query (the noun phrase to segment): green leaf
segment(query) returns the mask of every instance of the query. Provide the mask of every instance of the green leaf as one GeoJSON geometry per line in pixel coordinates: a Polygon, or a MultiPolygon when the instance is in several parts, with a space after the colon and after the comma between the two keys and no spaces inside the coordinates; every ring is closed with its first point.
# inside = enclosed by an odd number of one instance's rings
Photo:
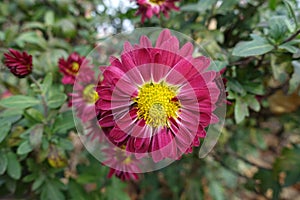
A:
{"type": "Polygon", "coordinates": [[[12,179],[7,179],[5,184],[7,189],[8,189],[9,192],[14,193],[16,189],[16,182],[17,184],[16,180],[12,179]]]}
{"type": "Polygon", "coordinates": [[[52,26],[54,23],[54,13],[51,9],[50,11],[47,11],[45,15],[44,19],[46,26],[52,26]]]}
{"type": "Polygon", "coordinates": [[[256,96],[251,95],[247,95],[247,96],[246,100],[249,107],[255,111],[258,112],[260,111],[260,104],[256,98],[254,97],[256,96]]]}
{"type": "Polygon", "coordinates": [[[205,11],[211,9],[212,7],[218,0],[199,0],[199,2],[198,3],[185,5],[180,8],[182,12],[183,11],[189,11],[200,12],[200,13],[205,11]]]}
{"type": "Polygon", "coordinates": [[[3,152],[1,152],[0,155],[0,175],[3,175],[7,168],[8,162],[7,155],[3,152]]]}
{"type": "Polygon", "coordinates": [[[224,197],[224,187],[218,182],[220,181],[213,181],[209,184],[210,192],[210,193],[214,200],[222,200],[226,199],[224,197]]]}
{"type": "Polygon", "coordinates": [[[11,123],[9,122],[2,123],[2,121],[0,124],[1,128],[0,139],[0,143],[4,140],[9,132],[11,127],[11,123]]]}
{"type": "Polygon", "coordinates": [[[28,32],[25,32],[20,34],[15,40],[16,44],[22,48],[24,48],[26,42],[27,43],[34,44],[39,46],[44,49],[47,49],[47,43],[45,39],[41,36],[37,35],[37,33],[32,31],[28,32]]]}
{"type": "Polygon", "coordinates": [[[284,182],[283,186],[285,186],[285,187],[293,185],[300,181],[300,173],[299,169],[300,163],[299,159],[300,153],[300,148],[296,147],[292,148],[284,148],[280,156],[278,157],[277,158],[274,164],[274,169],[276,173],[285,172],[286,176],[284,180],[284,182]]]}
{"type": "Polygon", "coordinates": [[[42,85],[42,92],[43,94],[47,94],[50,89],[52,85],[53,79],[52,73],[48,73],[45,78],[42,85]]]}
{"type": "Polygon", "coordinates": [[[108,196],[108,200],[122,199],[123,200],[130,200],[129,196],[123,191],[123,189],[125,186],[125,184],[123,183],[118,179],[114,177],[110,180],[112,180],[112,184],[108,187],[107,186],[107,190],[108,194],[111,194],[108,196]]]}
{"type": "Polygon", "coordinates": [[[250,82],[246,82],[242,84],[244,85],[243,86],[246,91],[253,94],[260,95],[264,95],[265,93],[264,87],[262,83],[250,82]]]}
{"type": "Polygon", "coordinates": [[[242,95],[243,97],[246,93],[246,92],[243,86],[236,80],[229,77],[228,79],[227,86],[229,88],[233,91],[238,93],[242,95]]]}
{"type": "Polygon", "coordinates": [[[271,54],[271,65],[274,78],[282,83],[284,83],[288,78],[288,74],[287,76],[286,69],[287,65],[291,65],[290,64],[288,61],[287,64],[284,62],[283,62],[277,57],[273,54],[271,54]]]}
{"type": "Polygon", "coordinates": [[[52,94],[49,98],[48,100],[47,98],[47,105],[51,108],[57,108],[59,107],[66,101],[67,97],[64,93],[59,93],[55,94],[52,94]]]}
{"type": "Polygon", "coordinates": [[[40,102],[39,100],[29,96],[20,95],[16,95],[14,96],[13,96],[0,100],[0,106],[7,107],[5,108],[23,109],[34,106],[40,104],[40,102]]]}
{"type": "Polygon", "coordinates": [[[45,28],[43,23],[39,22],[27,22],[22,26],[22,30],[31,29],[39,29],[43,30],[45,28]]]}
{"type": "Polygon", "coordinates": [[[273,10],[275,10],[278,3],[278,0],[269,0],[269,8],[273,10]]]}
{"type": "Polygon", "coordinates": [[[294,23],[296,26],[297,27],[298,25],[297,18],[295,14],[295,10],[294,8],[298,5],[296,5],[289,0],[283,0],[284,3],[288,11],[290,16],[293,18],[294,22],[294,23]]]}
{"type": "Polygon", "coordinates": [[[7,171],[8,175],[12,178],[16,180],[20,179],[21,175],[21,166],[18,160],[17,161],[17,156],[13,153],[12,152],[8,152],[7,155],[8,160],[7,171]]]}
{"type": "Polygon", "coordinates": [[[284,16],[274,16],[269,20],[269,24],[270,30],[269,35],[278,43],[282,42],[283,38],[284,39],[288,29],[287,25],[287,21],[288,19],[284,16]]]}
{"type": "Polygon", "coordinates": [[[291,79],[290,78],[289,85],[289,94],[291,94],[296,91],[300,83],[300,62],[296,61],[292,61],[292,64],[294,68],[294,72],[291,79]]]}
{"type": "Polygon", "coordinates": [[[41,200],[64,200],[65,198],[64,194],[61,191],[57,186],[54,181],[46,181],[45,185],[43,186],[41,196],[41,200]]]}
{"type": "Polygon", "coordinates": [[[62,138],[60,138],[59,142],[59,146],[64,149],[68,151],[70,151],[74,148],[73,144],[70,140],[62,138]]]}
{"type": "Polygon", "coordinates": [[[19,116],[23,114],[23,110],[19,109],[18,109],[10,108],[12,109],[7,109],[3,111],[0,113],[0,117],[4,117],[2,118],[14,116],[19,116]]]}
{"type": "Polygon", "coordinates": [[[69,187],[70,189],[68,191],[70,196],[72,200],[84,200],[88,199],[88,195],[87,194],[81,185],[74,181],[75,180],[70,179],[69,182],[69,187]]]}
{"type": "Polygon", "coordinates": [[[245,117],[249,116],[249,112],[247,103],[243,99],[239,98],[237,99],[236,100],[236,101],[234,109],[234,115],[236,123],[238,123],[242,122],[245,118],[245,117]]]}
{"type": "Polygon", "coordinates": [[[32,108],[28,108],[30,109],[27,109],[24,113],[25,116],[29,118],[29,119],[34,121],[37,122],[42,122],[44,120],[44,116],[39,110],[32,108]]]}
{"type": "Polygon", "coordinates": [[[75,127],[73,115],[72,111],[67,111],[58,116],[55,120],[53,131],[53,132],[58,133],[65,133],[70,129],[74,128],[75,127]]]}
{"type": "Polygon", "coordinates": [[[21,143],[17,150],[17,154],[21,155],[26,154],[32,151],[33,149],[29,142],[30,141],[25,141],[21,143]]]}
{"type": "Polygon", "coordinates": [[[45,181],[45,179],[46,179],[44,175],[42,175],[38,176],[38,178],[33,182],[32,186],[32,190],[34,191],[38,189],[45,181]]]}
{"type": "Polygon", "coordinates": [[[291,42],[288,42],[283,44],[277,47],[280,49],[283,49],[289,52],[294,54],[298,53],[300,49],[292,45],[291,42]]]}
{"type": "Polygon", "coordinates": [[[269,52],[273,50],[274,48],[266,39],[260,40],[256,40],[258,39],[246,42],[241,42],[236,45],[233,50],[232,54],[235,56],[245,57],[252,56],[261,55],[269,52]]]}
{"type": "Polygon", "coordinates": [[[44,129],[44,125],[42,124],[37,124],[30,133],[29,138],[30,145],[34,148],[38,148],[40,145],[42,141],[42,138],[44,129]]]}

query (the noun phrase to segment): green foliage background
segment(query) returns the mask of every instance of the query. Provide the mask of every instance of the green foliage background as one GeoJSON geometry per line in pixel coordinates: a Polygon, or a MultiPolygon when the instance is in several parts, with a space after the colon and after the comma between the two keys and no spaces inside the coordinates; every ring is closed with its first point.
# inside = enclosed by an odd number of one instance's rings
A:
{"type": "Polygon", "coordinates": [[[28,79],[18,79],[12,76],[1,62],[0,89],[2,94],[8,89],[14,96],[0,100],[0,198],[56,200],[71,199],[75,200],[88,199],[196,199],[295,199],[300,197],[300,109],[300,89],[300,50],[299,3],[291,0],[184,0],[180,2],[181,12],[171,12],[169,19],[154,17],[141,25],[139,16],[135,16],[136,7],[126,9],[122,3],[113,9],[106,1],[96,0],[40,0],[5,0],[0,2],[0,58],[3,62],[3,54],[10,48],[20,49],[33,55],[35,76],[38,80],[38,87],[28,79]],[[114,177],[107,179],[108,168],[103,166],[85,151],[76,136],[72,113],[66,106],[66,93],[69,89],[60,83],[61,76],[58,72],[58,58],[65,57],[75,51],[85,56],[97,43],[106,37],[99,37],[99,31],[109,30],[113,35],[128,29],[128,21],[135,27],[148,27],[159,26],[179,31],[191,37],[207,51],[220,69],[226,67],[224,76],[227,80],[228,99],[232,102],[228,106],[226,123],[217,146],[205,159],[199,159],[195,148],[194,154],[185,156],[180,160],[161,170],[141,175],[140,182],[123,182],[114,177]],[[42,99],[46,100],[47,109],[41,106],[42,99]]]}

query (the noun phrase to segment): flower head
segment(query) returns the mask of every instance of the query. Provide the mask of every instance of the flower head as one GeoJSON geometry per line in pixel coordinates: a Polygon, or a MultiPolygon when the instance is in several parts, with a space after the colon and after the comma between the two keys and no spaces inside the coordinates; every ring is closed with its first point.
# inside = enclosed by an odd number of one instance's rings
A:
{"type": "Polygon", "coordinates": [[[193,46],[190,42],[179,48],[179,40],[174,36],[172,36],[169,30],[164,30],[160,34],[154,47],[147,36],[141,36],[140,43],[133,46],[127,41],[124,45],[124,50],[121,55],[120,59],[111,56],[110,64],[103,73],[103,80],[99,82],[96,90],[101,97],[97,102],[96,107],[96,113],[99,113],[99,123],[105,134],[112,143],[120,147],[125,146],[126,151],[134,153],[137,158],[141,158],[149,153],[155,163],[165,158],[177,159],[184,153],[190,153],[193,146],[199,146],[200,142],[198,138],[205,137],[206,133],[205,129],[209,124],[217,122],[218,118],[213,114],[219,97],[220,91],[215,83],[216,73],[213,71],[206,71],[210,64],[210,60],[203,56],[194,58],[192,55],[193,51],[193,46]]]}
{"type": "Polygon", "coordinates": [[[95,103],[98,101],[99,97],[98,93],[95,89],[96,86],[93,84],[94,80],[94,72],[89,66],[84,64],[83,66],[82,64],[82,69],[84,73],[77,76],[76,83],[73,88],[73,92],[68,95],[72,97],[69,102],[69,106],[73,106],[76,110],[76,113],[78,117],[83,121],[81,122],[86,122],[95,118],[96,117],[95,110],[95,103]]]}
{"type": "Polygon", "coordinates": [[[76,77],[78,74],[79,70],[85,59],[85,57],[81,57],[78,53],[74,52],[73,53],[69,55],[69,56],[66,61],[64,58],[60,58],[58,64],[59,64],[60,72],[62,72],[64,76],[62,80],[62,83],[65,84],[74,84],[76,77]]]}
{"type": "Polygon", "coordinates": [[[32,72],[32,56],[30,55],[25,52],[21,52],[13,49],[9,49],[9,53],[4,53],[5,60],[5,64],[16,77],[22,78],[26,76],[32,72]]]}
{"type": "Polygon", "coordinates": [[[169,17],[168,12],[173,9],[174,10],[179,11],[179,9],[176,5],[175,7],[175,2],[181,1],[179,0],[137,0],[137,3],[139,7],[137,13],[136,11],[136,15],[142,15],[141,18],[141,22],[144,23],[145,19],[146,18],[150,19],[154,15],[156,15],[158,18],[161,12],[162,13],[168,18],[169,17]]]}
{"type": "Polygon", "coordinates": [[[121,148],[111,146],[104,149],[103,150],[103,151],[106,155],[107,159],[102,163],[111,167],[107,177],[111,178],[114,175],[124,181],[129,180],[138,180],[139,178],[137,173],[141,172],[140,171],[139,166],[138,168],[139,161],[131,155],[127,155],[127,152],[123,149],[126,149],[124,145],[120,147],[121,148]]]}

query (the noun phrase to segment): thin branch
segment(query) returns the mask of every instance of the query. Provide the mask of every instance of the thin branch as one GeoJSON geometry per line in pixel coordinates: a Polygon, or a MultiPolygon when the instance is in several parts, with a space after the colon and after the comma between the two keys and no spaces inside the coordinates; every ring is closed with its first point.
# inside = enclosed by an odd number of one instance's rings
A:
{"type": "Polygon", "coordinates": [[[297,37],[300,33],[300,28],[299,30],[288,38],[282,43],[285,43],[291,41],[297,37]]]}

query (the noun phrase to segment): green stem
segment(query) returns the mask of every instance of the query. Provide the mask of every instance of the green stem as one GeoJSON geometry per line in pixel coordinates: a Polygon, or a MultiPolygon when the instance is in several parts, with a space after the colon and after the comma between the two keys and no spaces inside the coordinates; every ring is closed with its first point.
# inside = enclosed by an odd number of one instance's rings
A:
{"type": "Polygon", "coordinates": [[[48,115],[48,109],[45,96],[42,91],[42,87],[38,81],[31,75],[29,75],[29,77],[39,89],[41,92],[41,96],[42,104],[44,111],[44,115],[46,119],[48,115]]]}

